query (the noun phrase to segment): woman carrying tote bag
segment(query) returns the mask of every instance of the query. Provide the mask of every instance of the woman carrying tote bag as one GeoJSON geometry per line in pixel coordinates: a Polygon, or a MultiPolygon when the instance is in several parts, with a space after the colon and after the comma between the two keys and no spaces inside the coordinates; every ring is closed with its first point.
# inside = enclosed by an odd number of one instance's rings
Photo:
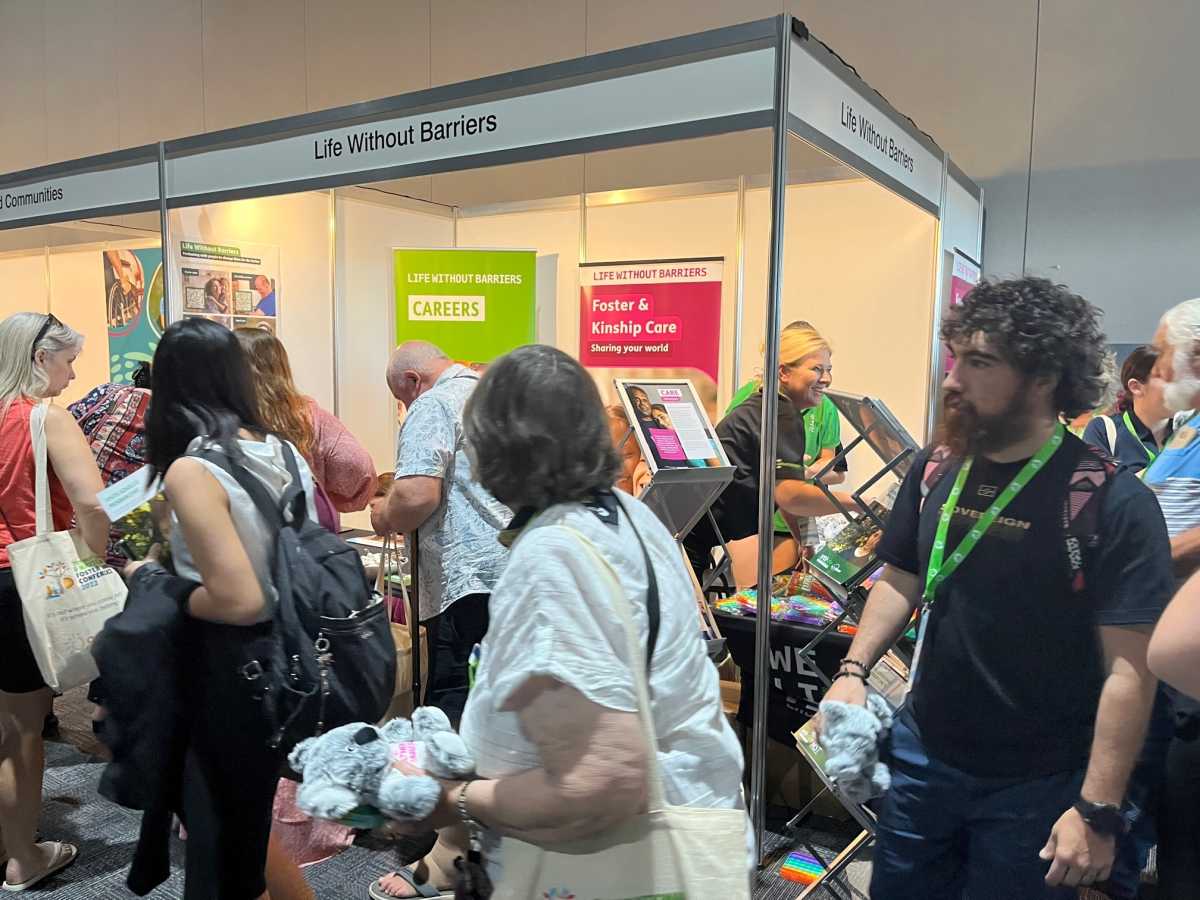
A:
{"type": "MultiPolygon", "coordinates": [[[[36,535],[36,467],[31,421],[35,410],[45,399],[58,396],[74,378],[73,363],[82,348],[83,337],[51,315],[20,312],[0,322],[0,648],[0,712],[14,728],[0,751],[8,764],[0,768],[0,834],[8,857],[4,887],[30,887],[72,862],[77,852],[73,845],[52,841],[34,843],[40,810],[44,758],[42,725],[52,699],[28,640],[21,599],[16,588],[8,547],[36,535]]],[[[104,555],[109,523],[96,498],[103,482],[85,437],[68,411],[52,406],[43,411],[52,529],[67,530],[74,516],[85,544],[98,555],[104,555]]]]}
{"type": "MultiPolygon", "coordinates": [[[[466,827],[481,837],[483,863],[495,889],[494,900],[515,900],[572,895],[578,900],[651,896],[749,898],[753,845],[741,793],[743,761],[738,741],[722,713],[718,680],[697,627],[693,588],[681,555],[666,529],[642,503],[611,488],[620,468],[594,381],[575,360],[547,346],[529,346],[492,364],[466,408],[464,424],[476,477],[497,499],[519,512],[506,536],[514,541],[506,570],[490,599],[490,627],[460,729],[477,762],[478,781],[445,784],[441,803],[427,825],[466,827]]],[[[445,871],[429,873],[433,887],[446,888],[449,880],[445,871]]]]}

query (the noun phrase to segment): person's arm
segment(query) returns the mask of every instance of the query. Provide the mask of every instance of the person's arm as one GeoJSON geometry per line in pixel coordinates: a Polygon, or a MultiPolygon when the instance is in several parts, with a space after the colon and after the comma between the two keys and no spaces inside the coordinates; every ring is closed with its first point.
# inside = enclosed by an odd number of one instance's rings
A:
{"type": "MultiPolygon", "coordinates": [[[[834,514],[841,512],[819,487],[804,481],[788,479],[776,482],[774,494],[776,505],[786,514],[797,516],[808,516],[834,514]]],[[[856,505],[851,495],[844,492],[835,492],[835,497],[849,509],[855,509],[856,505]]]]}
{"type": "Polygon", "coordinates": [[[649,754],[638,714],[611,710],[588,701],[581,693],[552,679],[541,677],[529,680],[508,705],[518,709],[522,730],[537,746],[543,766],[493,781],[481,781],[468,787],[467,810],[481,822],[507,836],[539,844],[587,838],[626,821],[647,808],[649,754]]]}
{"type": "Polygon", "coordinates": [[[72,504],[79,530],[89,548],[99,556],[106,552],[110,523],[96,496],[103,488],[103,482],[94,456],[77,422],[67,411],[55,406],[48,406],[45,427],[48,460],[72,504]]]}
{"type": "Polygon", "coordinates": [[[1200,569],[1200,526],[1180,533],[1170,540],[1171,559],[1173,570],[1176,576],[1182,578],[1189,577],[1200,569]]]}
{"type": "Polygon", "coordinates": [[[1148,660],[1151,670],[1161,679],[1191,697],[1200,698],[1200,574],[1192,576],[1173,598],[1158,623],[1149,644],[1148,660]]]}
{"type": "Polygon", "coordinates": [[[311,406],[315,435],[313,455],[321,458],[322,485],[338,512],[355,512],[366,508],[376,489],[376,471],[370,454],[339,419],[313,402],[311,406]]]}
{"type": "MultiPolygon", "coordinates": [[[[1108,671],[1101,693],[1090,757],[1080,796],[1087,802],[1122,805],[1129,778],[1142,747],[1158,681],[1147,668],[1148,628],[1100,627],[1100,635],[1108,671]]],[[[1115,852],[1116,837],[1100,835],[1089,827],[1073,806],[1059,817],[1040,856],[1052,863],[1046,877],[1047,884],[1073,886],[1107,880],[1115,852]]]]}
{"type": "MultiPolygon", "coordinates": [[[[921,588],[918,576],[889,564],[869,594],[857,632],[846,655],[847,659],[857,661],[870,670],[903,633],[921,600],[921,588]]],[[[866,702],[866,685],[861,679],[854,677],[837,678],[823,699],[861,705],[866,702]]]]}
{"type": "Polygon", "coordinates": [[[443,481],[437,477],[413,475],[397,478],[385,498],[375,502],[370,509],[372,526],[377,534],[412,534],[431,517],[441,504],[443,481]]]}
{"type": "MultiPolygon", "coordinates": [[[[837,453],[836,448],[825,448],[810,468],[814,475],[822,471],[833,460],[837,453]]],[[[847,473],[843,470],[834,469],[823,475],[821,480],[824,484],[832,486],[844,483],[847,473]]]]}
{"type": "Polygon", "coordinates": [[[192,593],[188,603],[191,616],[208,621],[236,625],[253,624],[261,614],[266,598],[232,520],[227,493],[200,462],[185,457],[177,460],[171,466],[164,480],[164,491],[173,508],[188,548],[201,575],[202,586],[192,593]]]}

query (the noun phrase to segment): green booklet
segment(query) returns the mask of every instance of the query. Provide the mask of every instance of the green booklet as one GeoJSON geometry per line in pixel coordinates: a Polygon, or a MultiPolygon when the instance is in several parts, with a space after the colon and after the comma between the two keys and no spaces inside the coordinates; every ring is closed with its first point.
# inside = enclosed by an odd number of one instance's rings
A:
{"type": "MultiPolygon", "coordinates": [[[[872,567],[875,560],[875,550],[882,535],[882,529],[874,519],[862,513],[855,522],[846,522],[840,530],[816,551],[811,564],[827,583],[843,590],[859,575],[872,567]]],[[[885,521],[889,511],[887,507],[877,501],[871,501],[871,509],[879,519],[885,521]]]]}

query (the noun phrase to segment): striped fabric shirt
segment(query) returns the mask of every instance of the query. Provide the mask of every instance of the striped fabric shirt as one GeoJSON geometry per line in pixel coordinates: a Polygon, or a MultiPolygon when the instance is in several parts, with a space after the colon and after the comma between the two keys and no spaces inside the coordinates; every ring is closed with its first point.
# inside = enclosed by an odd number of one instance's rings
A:
{"type": "Polygon", "coordinates": [[[1157,458],[1144,472],[1143,479],[1156,495],[1165,518],[1169,534],[1172,538],[1191,529],[1200,527],[1200,415],[1195,415],[1176,430],[1172,438],[1157,458]]]}

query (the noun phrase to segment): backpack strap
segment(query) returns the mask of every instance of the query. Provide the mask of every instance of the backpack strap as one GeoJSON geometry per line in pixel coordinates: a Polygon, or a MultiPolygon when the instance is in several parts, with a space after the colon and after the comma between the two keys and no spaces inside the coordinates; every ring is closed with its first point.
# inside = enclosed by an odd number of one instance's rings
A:
{"type": "Polygon", "coordinates": [[[920,490],[921,496],[921,502],[919,512],[923,508],[925,501],[945,475],[953,461],[953,455],[948,446],[938,445],[930,454],[925,463],[920,490]]]}
{"type": "Polygon", "coordinates": [[[1100,513],[1107,488],[1118,469],[1117,465],[1102,456],[1102,452],[1088,447],[1081,455],[1072,473],[1063,507],[1062,520],[1067,557],[1073,592],[1078,593],[1087,589],[1086,568],[1087,559],[1100,545],[1100,513]]]}
{"type": "Polygon", "coordinates": [[[1115,458],[1117,457],[1117,451],[1116,447],[1118,434],[1116,425],[1111,416],[1105,415],[1097,416],[1104,424],[1108,447],[1111,455],[1115,458]]]}
{"type": "Polygon", "coordinates": [[[277,530],[282,528],[285,521],[283,511],[286,507],[283,502],[275,500],[262,482],[240,465],[235,465],[223,448],[210,445],[202,448],[198,451],[189,455],[209,461],[230,475],[247,494],[267,523],[277,530]]]}
{"type": "Polygon", "coordinates": [[[298,524],[307,518],[307,499],[295,455],[289,442],[280,440],[285,462],[290,478],[289,483],[284,489],[279,505],[280,511],[289,510],[292,524],[298,524]]]}

